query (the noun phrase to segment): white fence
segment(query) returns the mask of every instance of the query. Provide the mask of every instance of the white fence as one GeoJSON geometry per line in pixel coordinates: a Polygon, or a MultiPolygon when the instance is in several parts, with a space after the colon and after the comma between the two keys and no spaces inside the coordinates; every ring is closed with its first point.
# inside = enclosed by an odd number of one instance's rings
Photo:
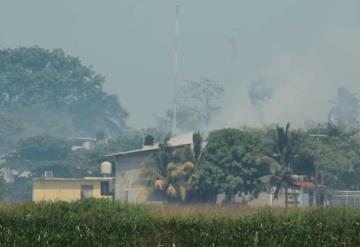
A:
{"type": "Polygon", "coordinates": [[[333,207],[360,207],[360,191],[334,191],[336,192],[330,194],[328,198],[328,206],[333,207]]]}

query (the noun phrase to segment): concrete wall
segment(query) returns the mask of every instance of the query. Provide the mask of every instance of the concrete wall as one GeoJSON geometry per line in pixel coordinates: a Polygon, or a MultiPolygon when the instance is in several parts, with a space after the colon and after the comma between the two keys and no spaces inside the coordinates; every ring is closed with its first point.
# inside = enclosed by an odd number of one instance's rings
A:
{"type": "Polygon", "coordinates": [[[147,195],[143,186],[139,180],[139,176],[142,171],[144,166],[150,162],[155,152],[150,151],[148,152],[142,152],[125,156],[118,156],[115,161],[115,200],[132,203],[144,203],[147,199],[147,195]]]}
{"type": "Polygon", "coordinates": [[[113,196],[101,196],[101,181],[74,180],[50,180],[42,179],[40,180],[33,180],[33,202],[46,201],[75,201],[81,199],[81,185],[93,185],[93,198],[107,198],[111,199],[113,196]]]}
{"type": "MultiPolygon", "coordinates": [[[[262,207],[266,206],[279,207],[285,207],[285,191],[283,188],[280,193],[278,197],[278,199],[273,200],[273,190],[271,193],[265,192],[261,192],[258,196],[258,197],[251,200],[247,203],[248,206],[253,207],[262,207]]],[[[297,190],[293,190],[289,189],[289,192],[295,192],[299,193],[298,197],[297,198],[298,203],[297,207],[307,207],[311,206],[309,192],[305,192],[303,189],[297,190]]],[[[293,204],[290,204],[289,207],[294,207],[297,205],[293,204]]]]}

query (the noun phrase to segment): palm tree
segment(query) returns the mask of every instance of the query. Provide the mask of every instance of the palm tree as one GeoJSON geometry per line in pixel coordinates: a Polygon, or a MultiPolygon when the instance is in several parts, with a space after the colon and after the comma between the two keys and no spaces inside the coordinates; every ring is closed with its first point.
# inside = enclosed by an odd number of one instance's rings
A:
{"type": "Polygon", "coordinates": [[[190,191],[195,180],[198,176],[198,174],[199,168],[203,157],[204,151],[205,153],[205,148],[203,148],[203,138],[200,132],[195,132],[193,135],[193,145],[192,152],[194,168],[192,171],[192,174],[188,177],[187,184],[188,191],[190,191]]]}
{"type": "Polygon", "coordinates": [[[288,122],[285,128],[276,126],[276,133],[274,137],[269,146],[268,154],[263,157],[264,161],[267,162],[270,167],[270,175],[263,177],[262,180],[268,182],[270,185],[276,187],[273,195],[273,199],[277,199],[282,189],[286,190],[285,191],[285,206],[287,207],[289,202],[288,193],[288,188],[293,186],[293,179],[292,164],[295,157],[296,150],[296,146],[298,141],[297,134],[289,132],[290,125],[288,122]]]}
{"type": "Polygon", "coordinates": [[[174,149],[168,145],[168,140],[170,139],[170,135],[165,138],[163,142],[159,144],[159,151],[148,165],[144,167],[141,177],[143,177],[146,182],[146,189],[148,194],[158,191],[163,193],[168,199],[172,201],[180,199],[182,201],[186,200],[194,182],[197,177],[198,169],[200,165],[204,151],[202,147],[203,140],[201,134],[198,132],[193,134],[193,142],[192,157],[191,161],[182,162],[188,158],[186,157],[178,157],[174,149]]]}
{"type": "Polygon", "coordinates": [[[190,162],[186,162],[181,165],[177,165],[171,161],[167,166],[167,170],[165,175],[158,176],[154,183],[155,190],[165,192],[166,196],[171,200],[175,200],[179,199],[182,201],[186,200],[189,189],[188,183],[189,179],[192,175],[194,170],[194,165],[190,162]]]}
{"type": "Polygon", "coordinates": [[[146,197],[153,193],[157,187],[161,187],[160,184],[162,182],[155,183],[160,179],[164,179],[167,173],[167,165],[170,160],[171,153],[171,149],[168,144],[171,134],[169,133],[159,145],[159,151],[150,159],[145,161],[146,163],[141,171],[140,178],[138,182],[145,186],[144,193],[146,197]]]}

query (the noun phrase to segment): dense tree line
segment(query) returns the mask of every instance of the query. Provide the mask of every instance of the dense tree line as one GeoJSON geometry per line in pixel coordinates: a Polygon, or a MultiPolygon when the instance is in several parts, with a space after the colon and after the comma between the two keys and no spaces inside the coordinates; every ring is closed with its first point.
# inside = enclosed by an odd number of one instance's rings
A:
{"type": "Polygon", "coordinates": [[[45,133],[63,138],[75,135],[95,136],[96,131],[101,130],[112,136],[118,136],[125,127],[125,120],[128,114],[120,104],[116,96],[108,94],[103,91],[104,77],[94,71],[92,67],[83,65],[79,59],[66,54],[61,49],[47,50],[39,47],[21,48],[0,50],[0,146],[3,151],[11,149],[14,142],[21,138],[45,133]]]}
{"type": "Polygon", "coordinates": [[[195,149],[181,152],[167,148],[165,143],[159,154],[162,158],[155,159],[151,166],[158,164],[158,169],[148,177],[148,187],[157,193],[162,191],[169,200],[213,202],[218,194],[224,193],[226,201],[232,202],[235,195],[249,194],[256,197],[259,192],[275,188],[274,196],[277,197],[281,190],[290,188],[294,181],[294,177],[302,177],[317,184],[323,184],[331,189],[350,190],[360,190],[360,137],[357,129],[345,129],[335,125],[328,124],[308,129],[291,129],[289,125],[283,126],[269,126],[260,129],[247,127],[215,130],[208,135],[206,147],[201,150],[201,160],[196,160],[195,149]],[[169,185],[171,189],[171,194],[167,190],[169,185]],[[187,182],[191,176],[191,183],[187,182]]]}
{"type": "MultiPolygon", "coordinates": [[[[267,190],[271,187],[285,189],[291,186],[293,176],[305,176],[310,181],[327,185],[330,189],[351,190],[360,190],[360,137],[357,129],[345,129],[332,125],[321,125],[314,128],[305,130],[301,129],[292,129],[288,127],[270,126],[263,128],[251,128],[247,127],[213,130],[204,141],[198,132],[194,137],[194,144],[191,150],[185,149],[174,149],[167,145],[167,138],[160,145],[160,151],[154,159],[148,162],[149,166],[144,168],[143,176],[149,189],[148,193],[156,193],[171,201],[198,202],[213,202],[219,193],[225,193],[225,199],[230,202],[237,194],[249,194],[256,196],[259,192],[267,190]]],[[[45,135],[32,137],[21,140],[16,146],[16,150],[6,156],[6,166],[20,170],[29,170],[36,176],[40,176],[47,170],[52,170],[55,176],[64,177],[79,177],[92,175],[99,176],[99,164],[104,160],[107,153],[136,149],[142,147],[143,133],[136,131],[131,131],[107,142],[100,142],[91,150],[71,150],[70,144],[65,140],[45,135]]],[[[23,187],[26,182],[18,185],[23,187]]]]}

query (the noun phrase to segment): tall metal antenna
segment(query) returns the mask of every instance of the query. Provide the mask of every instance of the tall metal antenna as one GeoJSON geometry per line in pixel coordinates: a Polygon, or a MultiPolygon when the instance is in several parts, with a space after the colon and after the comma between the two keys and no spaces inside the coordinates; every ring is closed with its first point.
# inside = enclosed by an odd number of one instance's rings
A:
{"type": "Polygon", "coordinates": [[[179,36],[179,19],[180,7],[178,3],[176,6],[176,12],[175,31],[175,43],[174,62],[174,97],[173,122],[172,131],[174,135],[177,131],[177,105],[178,97],[177,93],[178,75],[178,64],[179,36]]]}

